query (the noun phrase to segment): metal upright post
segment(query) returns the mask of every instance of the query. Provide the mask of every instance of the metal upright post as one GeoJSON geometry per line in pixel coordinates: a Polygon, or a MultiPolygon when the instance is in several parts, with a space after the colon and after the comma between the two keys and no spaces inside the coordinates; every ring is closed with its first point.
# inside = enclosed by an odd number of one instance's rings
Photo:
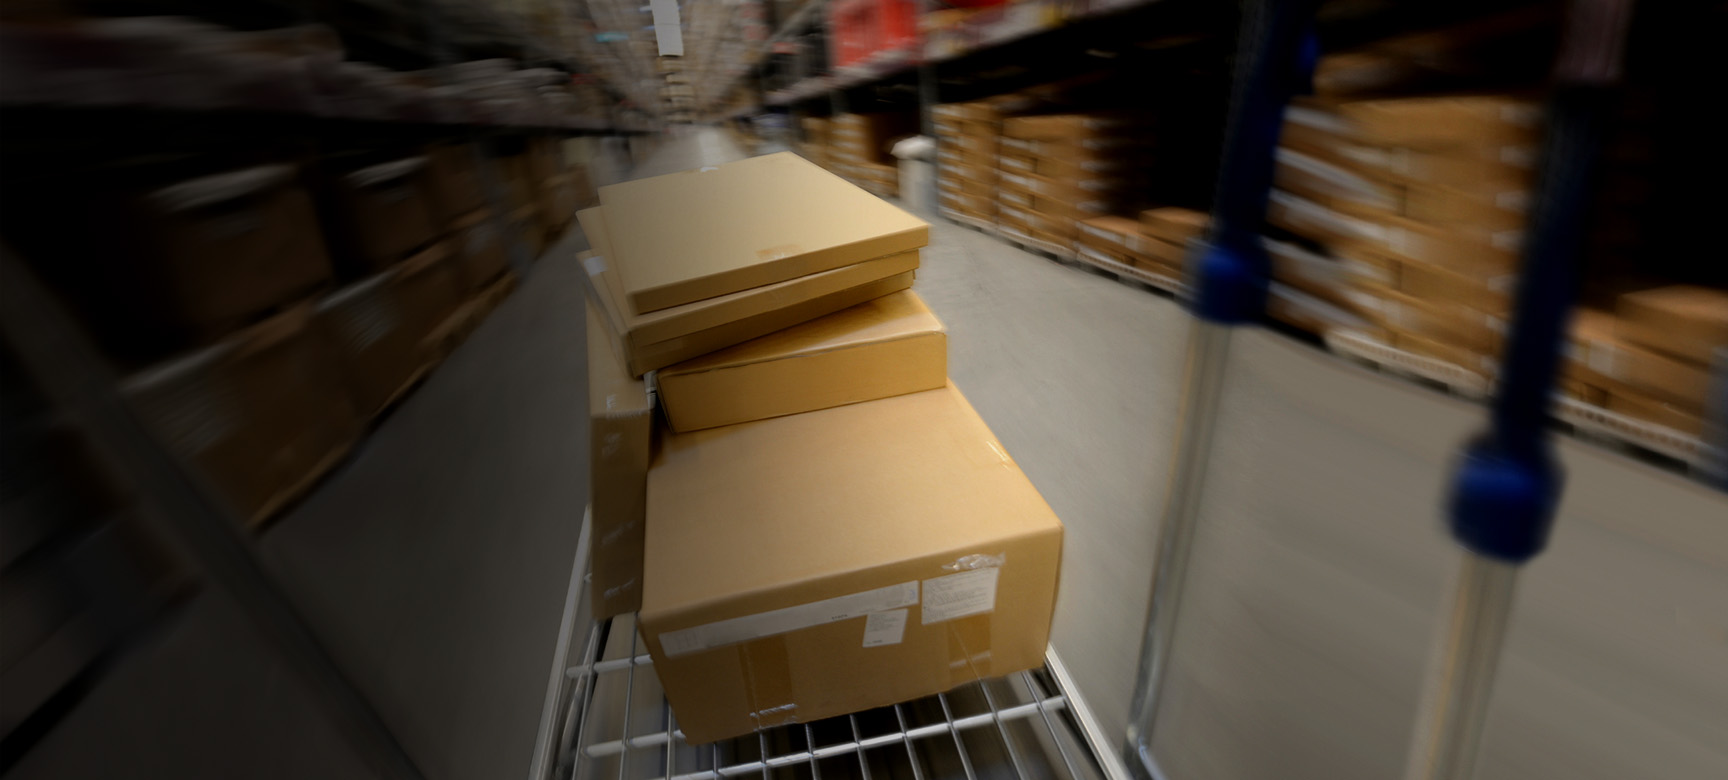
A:
{"type": "Polygon", "coordinates": [[[1577,285],[1577,262],[1585,233],[1588,205],[1620,67],[1621,50],[1631,10],[1631,0],[1579,0],[1569,9],[1554,88],[1547,105],[1544,148],[1526,240],[1513,320],[1497,395],[1492,401],[1490,429],[1467,445],[1455,472],[1447,520],[1465,555],[1431,671],[1405,775],[1410,780],[1463,780],[1472,776],[1515,589],[1518,567],[1538,554],[1546,544],[1562,482],[1545,429],[1559,354],[1577,285]]]}
{"type": "Polygon", "coordinates": [[[1151,751],[1151,736],[1175,631],[1222,390],[1224,370],[1234,326],[1257,322],[1263,317],[1271,265],[1259,236],[1272,182],[1273,163],[1285,105],[1298,86],[1305,86],[1314,0],[1257,0],[1243,5],[1231,102],[1219,178],[1207,236],[1188,249],[1188,296],[1195,317],[1190,332],[1173,467],[1153,565],[1153,583],[1137,681],[1131,706],[1125,762],[1147,777],[1162,777],[1151,751]]]}

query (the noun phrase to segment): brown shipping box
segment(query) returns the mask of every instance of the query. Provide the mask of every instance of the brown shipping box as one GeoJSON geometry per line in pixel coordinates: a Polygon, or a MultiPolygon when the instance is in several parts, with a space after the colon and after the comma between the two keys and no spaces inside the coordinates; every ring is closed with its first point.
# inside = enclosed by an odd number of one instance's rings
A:
{"type": "Polygon", "coordinates": [[[348,286],[322,299],[317,306],[316,322],[335,348],[336,359],[360,415],[368,418],[384,410],[437,362],[439,355],[427,338],[461,302],[450,272],[448,242],[440,242],[389,270],[348,286]]]}
{"type": "Polygon", "coordinates": [[[346,242],[347,257],[362,271],[380,271],[401,260],[437,236],[427,195],[426,157],[415,157],[363,168],[339,177],[336,183],[336,218],[346,242]]]}
{"type": "Polygon", "coordinates": [[[1728,291],[1688,285],[1677,285],[1623,294],[1618,299],[1616,308],[1621,318],[1621,333],[1628,341],[1702,365],[1711,365],[1717,351],[1728,348],[1728,291]]]}
{"type": "Polygon", "coordinates": [[[450,239],[455,257],[451,267],[459,292],[465,294],[481,287],[501,275],[509,265],[508,249],[490,211],[482,208],[454,221],[450,239]]]}
{"type": "Polygon", "coordinates": [[[1141,235],[1138,222],[1130,218],[1118,216],[1103,216],[1080,221],[1077,226],[1077,245],[1081,247],[1092,247],[1106,252],[1120,261],[1127,262],[1133,258],[1147,253],[1147,238],[1141,235]]]}
{"type": "Polygon", "coordinates": [[[942,325],[915,293],[907,289],[736,346],[661,369],[657,375],[657,388],[673,431],[684,432],[834,407],[943,387],[946,382],[946,336],[942,325]]]}
{"type": "Polygon", "coordinates": [[[928,224],[791,153],[783,152],[716,166],[602,187],[601,200],[612,235],[614,259],[632,312],[647,313],[920,248],[928,242],[928,224]]]}
{"type": "Polygon", "coordinates": [[[586,303],[588,386],[590,418],[590,595],[596,619],[637,611],[641,605],[647,471],[651,457],[654,397],[643,380],[631,377],[616,352],[601,311],[591,299],[586,303]]]}
{"type": "Polygon", "coordinates": [[[1362,140],[1384,145],[1429,148],[1462,145],[1535,145],[1539,140],[1539,107],[1529,99],[1499,95],[1479,96],[1395,98],[1341,102],[1335,108],[1352,133],[1362,140]]]}
{"type": "Polygon", "coordinates": [[[425,157],[428,198],[433,215],[440,224],[463,217],[487,205],[485,189],[480,180],[478,151],[470,144],[438,145],[427,149],[425,157]]]}
{"type": "Polygon", "coordinates": [[[620,349],[633,376],[726,347],[907,287],[920,259],[917,250],[883,257],[765,286],[641,315],[629,311],[622,282],[610,262],[612,243],[606,210],[598,208],[578,212],[578,221],[595,251],[584,258],[585,271],[620,340],[620,349]],[[885,291],[882,282],[895,279],[885,291]]]}
{"type": "Polygon", "coordinates": [[[1704,367],[1642,348],[1626,341],[1619,334],[1622,323],[1614,314],[1597,309],[1580,308],[1574,314],[1570,335],[1565,375],[1615,393],[1649,397],[1698,413],[1706,406],[1710,380],[1709,371],[1704,367]]]}
{"type": "Polygon", "coordinates": [[[1205,232],[1210,217],[1204,212],[1180,207],[1162,207],[1139,212],[1141,231],[1148,236],[1158,238],[1171,243],[1185,245],[1205,232]]]}
{"type": "Polygon", "coordinates": [[[299,184],[292,166],[272,165],[194,179],[152,192],[133,204],[132,218],[148,238],[148,246],[134,246],[131,253],[99,259],[116,289],[126,291],[122,306],[151,308],[150,320],[164,320],[184,328],[205,331],[232,326],[273,307],[306,295],[330,278],[332,269],[309,194],[299,184]]]}
{"type": "Polygon", "coordinates": [[[1661,401],[1646,395],[1628,390],[1616,390],[1607,394],[1606,406],[1608,410],[1640,420],[1669,428],[1693,436],[1702,436],[1706,427],[1704,418],[1696,413],[1661,401]]]}
{"type": "Polygon", "coordinates": [[[341,459],[360,433],[360,420],[338,374],[336,360],[312,322],[311,306],[299,306],[234,334],[215,345],[145,370],[122,380],[121,393],[143,423],[175,453],[196,466],[208,482],[236,513],[256,526],[341,459]]]}
{"type": "Polygon", "coordinates": [[[961,394],[951,384],[940,389],[665,438],[649,474],[644,596],[637,626],[688,741],[700,744],[784,723],[807,722],[943,692],[968,682],[1036,667],[1042,664],[1058,585],[1062,524],[961,394]]]}

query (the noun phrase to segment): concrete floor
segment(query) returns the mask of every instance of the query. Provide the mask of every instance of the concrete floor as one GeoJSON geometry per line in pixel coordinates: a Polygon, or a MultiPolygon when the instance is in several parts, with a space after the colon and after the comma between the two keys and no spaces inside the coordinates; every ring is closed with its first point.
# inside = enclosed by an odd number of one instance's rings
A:
{"type": "MultiPolygon", "coordinates": [[[[1173,778],[1383,778],[1398,774],[1452,554],[1436,515],[1447,461],[1481,418],[1480,409],[1367,372],[1267,333],[1247,330],[1232,349],[1223,414],[1156,752],[1173,778]]],[[[580,288],[573,236],[534,267],[520,290],[370,438],[361,452],[264,538],[265,556],[430,779],[521,776],[528,766],[587,485],[580,288]]],[[[950,329],[950,374],[1069,527],[1053,641],[1108,733],[1123,734],[1148,594],[1149,567],[1169,463],[1187,317],[1170,299],[1020,251],[976,232],[935,219],[916,287],[950,329]]],[[[1588,445],[1561,446],[1572,480],[1552,551],[1529,570],[1489,726],[1483,778],[1725,777],[1728,766],[1728,501],[1693,484],[1588,445]]],[[[175,701],[181,723],[228,722],[235,733],[202,742],[163,720],[79,768],[152,776],[365,776],[300,691],[269,662],[230,610],[209,608],[226,634],[202,627],[196,653],[177,638],[132,663],[166,674],[197,669],[203,694],[175,701]]],[[[635,165],[632,175],[668,172],[743,155],[722,133],[706,131],[676,135],[635,165]]],[[[146,713],[124,719],[74,718],[40,752],[64,752],[146,713]]],[[[614,153],[595,178],[616,181],[630,166],[614,153]]]]}

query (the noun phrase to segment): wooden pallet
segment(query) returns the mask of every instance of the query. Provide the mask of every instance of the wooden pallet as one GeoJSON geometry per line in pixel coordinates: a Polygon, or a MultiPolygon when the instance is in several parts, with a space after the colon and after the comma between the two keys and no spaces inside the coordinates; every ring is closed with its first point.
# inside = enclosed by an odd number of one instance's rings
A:
{"type": "Polygon", "coordinates": [[[1492,390],[1493,380],[1481,373],[1446,361],[1409,352],[1380,342],[1364,334],[1348,330],[1335,330],[1324,334],[1324,343],[1330,351],[1381,371],[1435,385],[1453,394],[1473,400],[1484,400],[1492,390]]]}
{"type": "Polygon", "coordinates": [[[944,209],[939,209],[941,214],[954,223],[991,235],[998,235],[995,225],[989,221],[979,218],[944,209]]]}
{"type": "Polygon", "coordinates": [[[1630,417],[1574,398],[1561,397],[1556,399],[1554,415],[1557,420],[1570,427],[1576,437],[1615,447],[1627,448],[1637,452],[1653,455],[1660,459],[1677,461],[1692,470],[1702,473],[1714,468],[1717,454],[1699,437],[1664,426],[1630,417]]]}
{"type": "Polygon", "coordinates": [[[997,228],[996,236],[1025,251],[1042,255],[1050,259],[1067,264],[1075,263],[1075,256],[1072,247],[1067,247],[1038,239],[1008,228],[997,228]]]}
{"type": "Polygon", "coordinates": [[[1082,264],[1104,272],[1123,282],[1151,288],[1156,291],[1181,296],[1185,289],[1184,283],[1179,277],[1166,273],[1131,265],[1091,252],[1080,250],[1075,253],[1075,258],[1082,264]]]}

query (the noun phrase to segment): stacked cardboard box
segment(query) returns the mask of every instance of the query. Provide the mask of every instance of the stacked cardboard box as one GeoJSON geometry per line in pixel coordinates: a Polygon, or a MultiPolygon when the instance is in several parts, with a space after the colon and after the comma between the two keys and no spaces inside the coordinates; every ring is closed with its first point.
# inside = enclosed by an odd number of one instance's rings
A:
{"type": "Polygon", "coordinates": [[[1021,240],[1030,239],[1065,250],[1073,246],[1079,221],[1118,212],[1128,198],[1140,196],[1135,185],[1143,168],[1144,118],[1127,115],[1079,113],[1012,117],[1003,120],[998,152],[998,196],[997,223],[1004,233],[1021,240]]]}
{"type": "Polygon", "coordinates": [[[1272,244],[1276,280],[1346,308],[1373,324],[1372,332],[1402,349],[1486,373],[1494,372],[1503,339],[1511,281],[1515,273],[1537,135],[1536,108],[1527,100],[1513,96],[1444,96],[1304,103],[1287,111],[1268,222],[1295,239],[1272,244]]]}
{"type": "Polygon", "coordinates": [[[577,216],[594,249],[583,257],[591,276],[590,363],[590,406],[595,428],[593,528],[595,609],[605,615],[640,604],[637,626],[687,739],[698,744],[784,723],[812,721],[944,691],[964,682],[1038,666],[1048,638],[1061,551],[1062,525],[946,376],[946,334],[897,266],[872,269],[872,254],[897,251],[913,261],[926,236],[924,225],[789,153],[604,188],[601,207],[577,216]],[[629,375],[642,372],[642,339],[664,335],[665,313],[729,330],[681,362],[658,367],[652,392],[629,375]],[[852,269],[868,270],[808,308],[794,286],[852,269]],[[736,302],[777,287],[791,303],[739,308],[736,302]]]}
{"type": "Polygon", "coordinates": [[[934,106],[934,128],[937,140],[937,205],[941,213],[993,224],[996,219],[997,158],[1001,119],[993,100],[934,106]]]}
{"type": "Polygon", "coordinates": [[[1714,367],[1728,365],[1728,291],[1691,285],[1672,285],[1632,291],[1619,295],[1612,309],[1585,308],[1575,316],[1565,378],[1578,388],[1572,392],[1580,398],[1626,415],[1692,435],[1701,435],[1709,418],[1714,367]]]}
{"type": "Polygon", "coordinates": [[[917,132],[917,118],[915,112],[842,113],[833,118],[830,130],[830,169],[877,197],[894,197],[898,188],[898,170],[890,153],[894,143],[917,132]]]}
{"type": "Polygon", "coordinates": [[[800,121],[802,132],[802,140],[799,146],[799,153],[812,162],[825,168],[830,167],[831,121],[826,117],[803,117],[800,121]]]}

